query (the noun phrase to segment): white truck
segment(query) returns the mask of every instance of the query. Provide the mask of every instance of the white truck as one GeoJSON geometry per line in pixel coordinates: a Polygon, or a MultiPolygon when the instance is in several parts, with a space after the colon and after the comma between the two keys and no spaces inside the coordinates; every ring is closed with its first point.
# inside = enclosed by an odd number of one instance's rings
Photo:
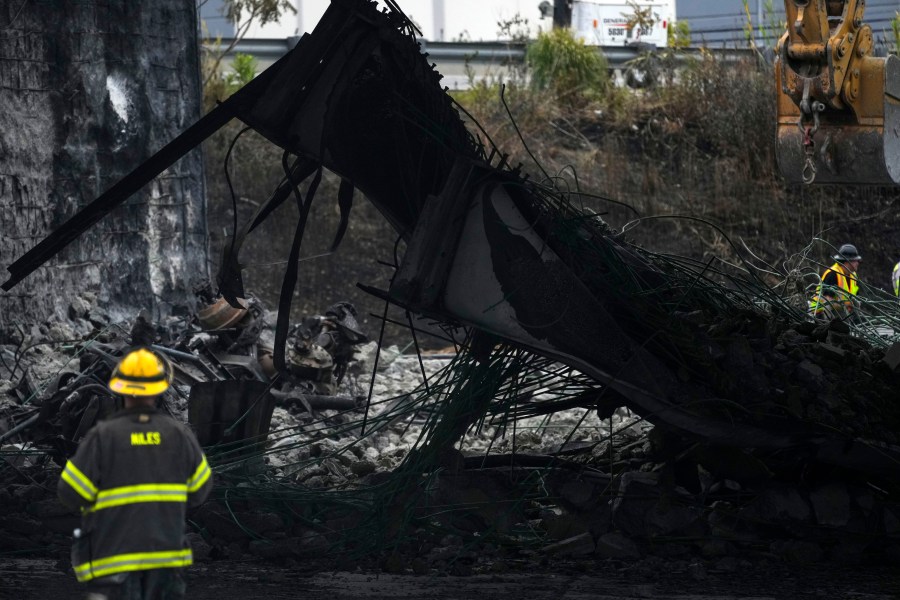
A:
{"type": "Polygon", "coordinates": [[[641,44],[663,47],[667,46],[668,30],[672,25],[675,18],[675,0],[573,0],[571,4],[571,27],[576,37],[584,40],[586,44],[600,46],[625,46],[641,44]]]}

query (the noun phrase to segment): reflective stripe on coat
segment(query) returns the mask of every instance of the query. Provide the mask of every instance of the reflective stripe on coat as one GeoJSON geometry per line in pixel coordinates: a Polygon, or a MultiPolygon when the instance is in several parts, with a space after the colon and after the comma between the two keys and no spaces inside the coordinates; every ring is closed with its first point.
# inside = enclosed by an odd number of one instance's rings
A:
{"type": "Polygon", "coordinates": [[[195,436],[187,427],[168,416],[148,408],[121,410],[90,430],[63,469],[57,488],[60,499],[67,506],[79,509],[82,515],[80,537],[74,541],[72,564],[78,581],[83,581],[124,572],[152,569],[185,567],[192,564],[192,554],[185,537],[187,507],[200,504],[209,494],[212,484],[211,470],[195,436]]]}

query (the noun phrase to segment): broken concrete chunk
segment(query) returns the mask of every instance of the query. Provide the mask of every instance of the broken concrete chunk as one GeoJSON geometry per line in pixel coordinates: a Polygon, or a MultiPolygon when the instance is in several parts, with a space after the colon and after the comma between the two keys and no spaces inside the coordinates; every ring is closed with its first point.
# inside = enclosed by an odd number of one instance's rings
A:
{"type": "Polygon", "coordinates": [[[770,551],[788,562],[798,564],[808,564],[815,563],[821,560],[824,554],[823,550],[819,545],[812,542],[797,540],[777,540],[770,545],[770,551]]]}
{"type": "Polygon", "coordinates": [[[875,505],[875,501],[873,495],[866,490],[857,490],[854,495],[854,499],[858,507],[862,510],[865,515],[868,515],[873,509],[875,505]]]}
{"type": "Polygon", "coordinates": [[[884,530],[888,535],[895,535],[900,532],[900,519],[895,511],[896,509],[892,510],[891,508],[885,507],[883,516],[884,530]]]}
{"type": "Polygon", "coordinates": [[[552,554],[560,556],[585,556],[593,554],[595,550],[595,544],[591,534],[586,532],[547,546],[542,550],[548,554],[552,554]]]}
{"type": "Polygon", "coordinates": [[[42,525],[41,522],[33,518],[20,514],[17,514],[4,517],[0,517],[0,531],[19,534],[32,534],[40,530],[42,525]]]}
{"type": "Polygon", "coordinates": [[[747,338],[742,336],[732,339],[727,348],[727,361],[730,367],[737,372],[752,368],[754,364],[754,356],[753,351],[747,338]]]}
{"type": "Polygon", "coordinates": [[[77,513],[64,506],[56,497],[52,497],[30,502],[27,507],[27,512],[38,519],[46,522],[49,518],[64,517],[77,514],[77,513]]]}
{"type": "Polygon", "coordinates": [[[847,524],[850,518],[850,497],[845,485],[834,483],[817,488],[810,493],[810,500],[815,514],[816,520],[820,525],[842,527],[847,524]]]}
{"type": "Polygon", "coordinates": [[[297,544],[297,539],[291,539],[269,540],[267,539],[254,539],[249,542],[247,549],[248,553],[252,555],[270,559],[288,556],[296,554],[297,544]]]}
{"type": "Polygon", "coordinates": [[[751,485],[760,484],[771,479],[773,475],[766,464],[750,451],[743,449],[708,445],[708,444],[697,445],[691,452],[690,456],[707,471],[716,478],[730,480],[734,482],[741,482],[745,485],[751,485]]]}
{"type": "Polygon", "coordinates": [[[270,512],[247,512],[242,515],[241,520],[241,524],[248,529],[258,534],[274,531],[282,531],[285,526],[284,520],[280,515],[270,512]]]}
{"type": "Polygon", "coordinates": [[[900,362],[900,342],[894,342],[886,352],[882,360],[891,370],[896,370],[900,362]]]}
{"type": "Polygon", "coordinates": [[[318,531],[308,530],[302,533],[296,542],[295,549],[296,554],[301,557],[318,557],[323,555],[327,551],[330,546],[329,540],[318,531]]]}
{"type": "Polygon", "coordinates": [[[740,566],[738,559],[732,556],[726,556],[715,562],[714,569],[716,571],[727,573],[732,573],[738,570],[740,566]]]}
{"type": "Polygon", "coordinates": [[[709,559],[732,556],[737,553],[734,544],[726,540],[714,538],[703,542],[700,546],[701,555],[705,558],[709,559]]]}
{"type": "Polygon", "coordinates": [[[820,355],[839,360],[846,359],[847,351],[837,346],[825,342],[821,342],[814,347],[820,355]]]}
{"type": "Polygon", "coordinates": [[[28,484],[26,485],[16,485],[12,486],[13,491],[12,492],[13,498],[20,503],[28,503],[41,498],[45,495],[44,490],[39,484],[28,484]]]}
{"type": "Polygon", "coordinates": [[[185,536],[190,546],[193,557],[193,560],[202,562],[208,560],[212,551],[211,545],[205,540],[201,534],[194,532],[190,532],[185,536]]]}
{"type": "Polygon", "coordinates": [[[67,312],[69,318],[71,319],[86,318],[90,312],[91,306],[89,302],[80,296],[75,296],[70,303],[67,312]]]}
{"type": "Polygon", "coordinates": [[[844,565],[857,565],[862,564],[865,560],[864,555],[872,540],[860,539],[842,539],[828,552],[828,557],[833,563],[844,565]]]}
{"type": "Polygon", "coordinates": [[[360,460],[362,461],[357,461],[350,464],[350,471],[359,477],[363,477],[376,471],[376,464],[368,460],[360,460]]]}
{"type": "Polygon", "coordinates": [[[621,533],[617,532],[611,532],[600,536],[596,543],[595,554],[600,557],[605,558],[624,559],[637,558],[641,555],[638,546],[630,539],[621,533]]]}
{"type": "Polygon", "coordinates": [[[509,477],[504,473],[492,470],[481,470],[452,475],[442,472],[438,479],[438,485],[431,491],[433,501],[442,505],[455,505],[468,507],[465,511],[449,511],[440,515],[439,520],[456,528],[469,531],[483,530],[493,526],[497,531],[505,532],[522,519],[522,506],[494,503],[493,498],[508,497],[513,489],[509,477]]]}
{"type": "Polygon", "coordinates": [[[655,535],[662,535],[685,534],[701,535],[705,533],[705,524],[702,520],[702,512],[699,508],[688,506],[674,506],[664,507],[660,502],[646,513],[645,520],[648,532],[655,535]]]}
{"type": "Polygon", "coordinates": [[[621,477],[615,499],[612,505],[613,516],[612,520],[615,527],[627,535],[644,536],[648,534],[647,515],[656,505],[660,494],[658,487],[658,477],[657,473],[641,472],[626,472],[621,477]]]}
{"type": "Polygon", "coordinates": [[[589,532],[591,523],[584,517],[579,515],[565,514],[558,515],[554,513],[548,513],[541,519],[541,527],[546,533],[549,538],[555,540],[563,540],[589,532]]]}
{"type": "Polygon", "coordinates": [[[818,389],[822,384],[823,369],[818,365],[806,359],[800,361],[795,370],[795,376],[800,382],[814,389],[818,389]]]}
{"type": "Polygon", "coordinates": [[[35,543],[30,535],[10,533],[0,536],[0,551],[13,553],[33,551],[35,547],[35,543]]]}
{"type": "Polygon", "coordinates": [[[602,490],[597,490],[594,484],[578,479],[569,479],[559,486],[558,492],[562,500],[573,507],[579,510],[590,510],[596,506],[602,490]]]}
{"type": "Polygon", "coordinates": [[[225,508],[217,504],[208,502],[196,510],[195,518],[199,521],[203,523],[206,529],[212,537],[225,542],[237,542],[245,540],[247,536],[246,532],[237,524],[225,508]]]}
{"type": "Polygon", "coordinates": [[[789,349],[800,345],[809,342],[808,336],[793,329],[787,329],[778,337],[777,342],[785,347],[789,349]]]}
{"type": "Polygon", "coordinates": [[[708,577],[708,573],[704,564],[698,561],[699,562],[691,562],[688,567],[688,574],[696,581],[705,581],[708,577]]]}
{"type": "Polygon", "coordinates": [[[796,489],[767,489],[759,496],[755,504],[758,515],[764,520],[771,522],[800,521],[804,522],[810,519],[811,511],[808,504],[796,489]]]}

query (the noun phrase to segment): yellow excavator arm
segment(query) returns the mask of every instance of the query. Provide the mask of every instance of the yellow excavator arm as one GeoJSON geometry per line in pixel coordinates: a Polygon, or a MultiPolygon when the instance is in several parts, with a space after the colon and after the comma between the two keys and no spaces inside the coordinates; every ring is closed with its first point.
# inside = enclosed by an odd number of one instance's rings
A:
{"type": "Polygon", "coordinates": [[[778,44],[775,71],[777,87],[777,159],[780,172],[788,182],[900,185],[900,60],[895,55],[882,58],[873,56],[874,42],[871,28],[863,23],[865,0],[785,0],[787,30],[778,44]]]}

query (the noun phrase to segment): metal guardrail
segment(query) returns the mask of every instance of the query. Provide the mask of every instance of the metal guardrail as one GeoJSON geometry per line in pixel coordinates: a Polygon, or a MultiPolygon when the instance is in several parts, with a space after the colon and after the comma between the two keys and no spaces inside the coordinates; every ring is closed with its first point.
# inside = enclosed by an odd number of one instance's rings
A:
{"type": "MultiPolygon", "coordinates": [[[[446,63],[469,64],[475,66],[506,65],[523,63],[525,56],[525,44],[498,41],[486,42],[438,42],[419,40],[422,50],[441,70],[441,65],[446,63]]],[[[279,39],[240,39],[225,56],[226,61],[238,53],[249,54],[262,61],[274,61],[282,56],[300,40],[298,36],[279,39]]],[[[685,48],[676,55],[678,60],[686,60],[700,56],[702,52],[711,52],[721,59],[728,61],[737,61],[751,58],[756,52],[750,49],[718,48],[685,48]]],[[[598,48],[603,52],[611,69],[620,69],[647,51],[647,47],[635,47],[603,46],[598,48]]],[[[224,37],[219,44],[219,48],[227,48],[235,41],[224,37]]],[[[204,46],[212,49],[212,44],[204,42],[204,46]]]]}
{"type": "MultiPolygon", "coordinates": [[[[490,64],[507,63],[523,63],[526,49],[524,44],[516,44],[504,42],[465,42],[461,43],[441,42],[429,42],[421,39],[420,44],[423,52],[436,61],[456,60],[490,64]]],[[[652,46],[597,46],[606,58],[611,69],[618,69],[623,67],[629,62],[650,51],[657,50],[652,46]]],[[[685,48],[676,55],[680,59],[700,56],[703,51],[713,52],[720,58],[727,60],[743,60],[753,56],[752,49],[719,49],[685,48]]]]}

